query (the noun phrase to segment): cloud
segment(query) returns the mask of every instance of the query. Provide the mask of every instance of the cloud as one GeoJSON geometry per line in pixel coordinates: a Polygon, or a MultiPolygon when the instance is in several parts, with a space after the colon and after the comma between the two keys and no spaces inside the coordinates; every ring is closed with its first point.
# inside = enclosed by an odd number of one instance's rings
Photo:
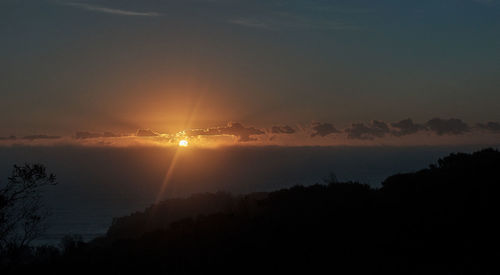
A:
{"type": "Polygon", "coordinates": [[[254,19],[246,18],[239,18],[235,19],[232,19],[228,21],[229,23],[238,25],[246,27],[254,28],[258,28],[270,30],[275,30],[266,23],[262,21],[254,19]]]}
{"type": "Polygon", "coordinates": [[[225,134],[234,135],[238,137],[240,142],[241,141],[249,141],[254,140],[256,139],[250,137],[253,135],[260,135],[264,134],[264,132],[260,130],[253,127],[251,127],[245,128],[242,124],[238,123],[233,123],[229,125],[227,126],[229,127],[222,128],[222,133],[225,134]]]}
{"type": "Polygon", "coordinates": [[[84,131],[78,131],[77,133],[76,131],[74,138],[79,139],[99,138],[119,137],[121,136],[110,132],[96,133],[84,131]]]}
{"type": "Polygon", "coordinates": [[[481,129],[482,130],[486,130],[491,132],[500,133],[500,123],[498,122],[489,122],[485,124],[481,123],[478,123],[476,124],[477,128],[481,129]]]}
{"type": "Polygon", "coordinates": [[[16,140],[17,138],[16,136],[10,135],[12,136],[4,137],[0,137],[0,141],[16,140]]]}
{"type": "Polygon", "coordinates": [[[328,135],[336,133],[340,133],[340,131],[335,128],[333,124],[327,123],[314,122],[312,125],[312,128],[313,132],[311,135],[311,137],[320,136],[320,137],[324,137],[328,135]]]}
{"type": "Polygon", "coordinates": [[[463,134],[470,131],[470,127],[465,123],[462,120],[453,118],[451,119],[447,119],[436,118],[429,120],[426,124],[427,127],[438,135],[440,136],[445,135],[458,135],[463,134]]]}
{"type": "Polygon", "coordinates": [[[22,139],[26,140],[30,140],[47,139],[58,139],[62,137],[60,136],[54,136],[41,134],[38,134],[34,135],[30,135],[22,137],[22,139]]]}
{"type": "Polygon", "coordinates": [[[94,5],[92,5],[84,3],[76,3],[73,2],[69,3],[64,3],[64,5],[71,6],[84,9],[86,10],[104,13],[119,15],[128,16],[145,16],[149,17],[160,16],[160,14],[155,12],[139,12],[127,10],[118,9],[110,8],[94,5]]]}
{"type": "Polygon", "coordinates": [[[272,133],[279,134],[292,134],[296,132],[293,128],[287,125],[283,126],[273,126],[271,130],[272,133]]]}
{"type": "Polygon", "coordinates": [[[414,134],[422,130],[424,130],[427,128],[423,125],[414,123],[412,119],[408,118],[391,124],[392,127],[397,129],[397,131],[392,131],[391,133],[395,136],[403,136],[407,135],[414,134]]]}
{"type": "Polygon", "coordinates": [[[346,136],[350,139],[354,139],[371,140],[377,137],[383,137],[390,132],[388,125],[384,122],[375,120],[370,124],[366,125],[363,123],[353,123],[351,127],[344,130],[348,135],[346,136]]]}
{"type": "Polygon", "coordinates": [[[220,127],[204,129],[193,129],[185,131],[186,135],[191,136],[195,136],[218,135],[230,135],[238,137],[239,141],[243,142],[257,140],[251,136],[266,134],[261,130],[257,129],[253,127],[245,127],[240,123],[230,123],[224,127],[220,127]]]}
{"type": "Polygon", "coordinates": [[[24,140],[28,140],[30,141],[44,139],[59,139],[63,137],[59,136],[51,135],[40,134],[36,134],[34,135],[30,135],[24,136],[19,138],[13,135],[6,137],[0,137],[0,141],[5,141],[24,140]]]}
{"type": "Polygon", "coordinates": [[[361,30],[361,28],[338,20],[329,19],[322,17],[310,16],[306,16],[293,12],[280,11],[265,15],[261,15],[252,17],[245,17],[235,18],[228,20],[229,23],[245,27],[269,30],[309,30],[313,29],[320,30],[361,30]]]}
{"type": "Polygon", "coordinates": [[[152,129],[138,129],[135,135],[139,137],[148,137],[159,136],[160,134],[151,130],[152,129]]]}

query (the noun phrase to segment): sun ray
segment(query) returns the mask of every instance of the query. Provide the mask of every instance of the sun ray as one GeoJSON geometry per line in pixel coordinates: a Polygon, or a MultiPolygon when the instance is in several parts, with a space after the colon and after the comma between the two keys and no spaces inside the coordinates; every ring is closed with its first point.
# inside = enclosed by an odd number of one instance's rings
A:
{"type": "MultiPolygon", "coordinates": [[[[165,198],[165,191],[168,184],[172,176],[173,172],[175,168],[179,153],[179,147],[188,147],[188,141],[184,139],[179,141],[179,146],[175,150],[172,160],[168,167],[156,199],[154,204],[158,204],[161,200],[165,198]]],[[[184,127],[186,129],[190,127],[194,117],[201,103],[204,94],[200,94],[197,98],[195,103],[189,114],[186,119],[184,127]]]]}
{"type": "Polygon", "coordinates": [[[169,182],[172,176],[174,169],[175,168],[179,153],[179,148],[176,148],[174,154],[164,177],[155,201],[155,204],[158,204],[163,198],[164,200],[164,195],[167,185],[169,182]]]}

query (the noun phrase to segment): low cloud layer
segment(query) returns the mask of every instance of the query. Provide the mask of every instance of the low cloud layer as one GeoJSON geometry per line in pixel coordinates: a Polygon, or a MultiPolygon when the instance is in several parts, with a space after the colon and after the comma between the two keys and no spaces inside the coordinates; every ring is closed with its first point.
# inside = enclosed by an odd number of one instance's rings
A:
{"type": "Polygon", "coordinates": [[[21,139],[27,140],[31,140],[48,139],[60,139],[61,137],[62,136],[57,136],[41,134],[38,134],[34,135],[30,135],[22,137],[21,139]]]}
{"type": "Polygon", "coordinates": [[[460,135],[469,132],[471,129],[466,123],[459,119],[454,118],[448,119],[435,118],[430,120],[425,124],[429,130],[435,133],[440,136],[445,135],[460,135]]]}
{"type": "Polygon", "coordinates": [[[186,135],[191,136],[199,136],[222,135],[230,135],[238,137],[238,141],[244,142],[256,140],[253,136],[258,135],[262,135],[266,133],[259,129],[252,127],[246,127],[239,123],[229,123],[226,127],[221,127],[202,129],[193,129],[185,131],[186,135]]]}
{"type": "Polygon", "coordinates": [[[152,137],[159,136],[160,134],[150,129],[138,129],[135,135],[139,137],[152,137]]]}
{"type": "MultiPolygon", "coordinates": [[[[313,131],[312,137],[319,136],[324,137],[330,134],[344,132],[348,139],[367,140],[371,140],[388,136],[401,137],[415,134],[426,131],[434,134],[438,136],[451,135],[461,135],[472,131],[472,128],[462,120],[454,118],[447,119],[439,118],[434,118],[423,124],[416,123],[410,118],[396,122],[388,123],[382,121],[374,120],[369,123],[352,123],[351,126],[339,131],[329,123],[313,123],[311,127],[313,131]]],[[[478,123],[476,128],[494,133],[500,133],[500,123],[494,122],[489,122],[485,124],[478,123]]]]}
{"type": "Polygon", "coordinates": [[[0,137],[0,141],[6,141],[25,140],[31,141],[38,140],[45,140],[58,139],[62,138],[61,136],[51,135],[40,134],[37,134],[33,135],[29,135],[21,137],[17,137],[13,135],[4,137],[0,137]]]}
{"type": "Polygon", "coordinates": [[[312,124],[312,128],[313,132],[311,135],[311,137],[315,137],[317,136],[324,137],[331,134],[340,133],[340,131],[335,128],[333,124],[328,123],[324,123],[316,122],[312,124]]]}
{"type": "Polygon", "coordinates": [[[500,123],[498,122],[490,122],[483,124],[484,123],[479,123],[477,124],[477,128],[488,131],[496,133],[500,133],[500,123]]]}
{"type": "Polygon", "coordinates": [[[273,126],[271,130],[272,133],[277,134],[292,134],[296,132],[296,130],[291,127],[287,125],[283,126],[273,126]]]}
{"type": "Polygon", "coordinates": [[[196,129],[190,129],[178,132],[163,133],[145,128],[137,130],[135,134],[119,134],[108,131],[101,132],[79,131],[70,136],[64,137],[56,135],[38,134],[22,136],[10,135],[0,136],[1,145],[18,144],[39,141],[40,144],[53,144],[52,139],[56,142],[83,144],[100,144],[125,145],[129,144],[177,145],[180,139],[190,139],[190,144],[204,146],[227,144],[235,144],[227,138],[216,138],[220,137],[233,137],[242,143],[254,141],[252,145],[288,145],[292,146],[307,145],[319,146],[328,145],[349,144],[368,143],[374,140],[387,138],[387,142],[411,144],[419,144],[425,140],[425,144],[439,142],[439,137],[443,137],[442,142],[448,137],[457,136],[463,136],[460,142],[468,142],[467,139],[478,140],[478,144],[485,140],[491,144],[500,132],[500,123],[492,121],[483,123],[478,123],[470,125],[460,119],[454,118],[433,118],[424,123],[414,122],[410,117],[396,122],[387,122],[376,120],[369,122],[356,122],[345,128],[337,128],[330,122],[314,122],[306,126],[297,125],[295,128],[285,124],[278,124],[270,128],[262,129],[237,123],[230,123],[225,126],[196,129]]]}
{"type": "Polygon", "coordinates": [[[392,131],[391,133],[395,136],[404,136],[414,134],[420,131],[425,130],[426,130],[426,128],[423,124],[414,123],[412,119],[408,118],[409,119],[405,119],[398,122],[391,123],[391,126],[397,130],[392,131]]]}
{"type": "Polygon", "coordinates": [[[111,132],[96,133],[92,132],[82,131],[78,131],[77,133],[76,131],[74,138],[79,139],[99,138],[106,138],[115,137],[119,137],[120,135],[115,134],[111,132]]]}
{"type": "Polygon", "coordinates": [[[370,123],[366,125],[363,123],[353,123],[351,127],[347,128],[344,130],[347,134],[348,139],[352,139],[371,140],[371,139],[383,137],[390,132],[388,125],[384,122],[375,120],[370,123]]]}
{"type": "Polygon", "coordinates": [[[8,141],[15,140],[18,138],[15,136],[7,136],[5,137],[0,137],[0,141],[8,141]]]}

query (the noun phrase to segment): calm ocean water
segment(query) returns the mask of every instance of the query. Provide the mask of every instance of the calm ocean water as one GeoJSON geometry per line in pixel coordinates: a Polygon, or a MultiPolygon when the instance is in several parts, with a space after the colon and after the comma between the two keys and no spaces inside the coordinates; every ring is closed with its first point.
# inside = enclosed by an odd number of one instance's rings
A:
{"type": "MultiPolygon", "coordinates": [[[[335,173],[339,180],[351,180],[378,186],[386,177],[396,173],[416,171],[436,162],[438,158],[453,152],[473,152],[485,146],[455,146],[453,147],[237,147],[213,149],[185,149],[177,152],[177,159],[162,197],[177,197],[202,192],[228,191],[236,194],[260,191],[269,191],[300,184],[307,185],[321,182],[331,173],[335,173]]],[[[47,222],[47,232],[36,244],[44,243],[57,244],[63,236],[70,234],[80,234],[86,241],[106,233],[113,218],[141,210],[150,205],[157,199],[167,172],[177,149],[147,147],[121,148],[43,147],[17,147],[0,147],[0,180],[5,181],[13,164],[40,162],[57,175],[59,185],[49,188],[44,195],[46,203],[52,213],[47,222]]]]}

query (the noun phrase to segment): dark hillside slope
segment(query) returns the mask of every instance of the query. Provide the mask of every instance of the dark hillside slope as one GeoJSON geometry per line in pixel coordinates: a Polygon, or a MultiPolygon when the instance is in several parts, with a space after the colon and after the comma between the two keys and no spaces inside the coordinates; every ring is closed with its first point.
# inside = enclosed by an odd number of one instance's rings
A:
{"type": "Polygon", "coordinates": [[[354,274],[498,274],[499,238],[500,152],[489,149],[471,154],[453,154],[418,172],[390,176],[379,190],[362,184],[332,182],[326,185],[301,186],[260,195],[235,197],[225,194],[197,196],[154,208],[117,220],[110,229],[107,236],[88,244],[81,244],[50,261],[41,261],[23,269],[49,270],[56,273],[103,271],[129,273],[164,272],[172,274],[217,273],[249,273],[290,272],[354,274]],[[164,213],[176,213],[176,207],[183,210],[183,219],[173,221],[164,213]]]}

